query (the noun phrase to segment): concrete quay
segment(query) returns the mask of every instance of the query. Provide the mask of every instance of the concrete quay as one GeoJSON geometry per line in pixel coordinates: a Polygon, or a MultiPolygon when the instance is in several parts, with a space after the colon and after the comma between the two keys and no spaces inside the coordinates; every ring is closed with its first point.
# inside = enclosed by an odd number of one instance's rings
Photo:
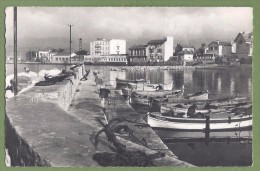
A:
{"type": "MultiPolygon", "coordinates": [[[[101,166],[91,157],[98,152],[112,152],[106,137],[103,133],[99,138],[99,144],[96,149],[94,143],[96,133],[103,128],[97,121],[97,117],[106,123],[105,116],[110,119],[118,116],[137,121],[139,123],[145,123],[135,111],[128,105],[126,101],[120,101],[120,95],[116,90],[111,94],[121,102],[117,104],[116,113],[109,113],[109,107],[104,116],[98,92],[98,87],[95,82],[95,78],[91,73],[86,81],[79,81],[83,74],[84,68],[80,68],[76,73],[76,77],[71,77],[61,83],[50,86],[40,86],[34,87],[6,101],[5,134],[5,145],[9,152],[12,166],[39,166],[62,167],[92,167],[101,166]]],[[[141,150],[148,154],[152,154],[158,151],[162,151],[167,154],[164,158],[154,159],[155,166],[176,166],[187,167],[191,165],[178,159],[167,147],[153,131],[149,126],[141,129],[132,124],[128,126],[135,130],[135,135],[141,139],[145,139],[148,148],[138,145],[121,137],[117,137],[127,146],[128,150],[141,150]]]]}

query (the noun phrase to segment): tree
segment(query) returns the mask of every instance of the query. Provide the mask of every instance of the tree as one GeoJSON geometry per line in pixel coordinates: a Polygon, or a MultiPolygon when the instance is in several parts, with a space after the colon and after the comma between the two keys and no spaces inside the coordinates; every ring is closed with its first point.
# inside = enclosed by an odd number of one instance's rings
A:
{"type": "Polygon", "coordinates": [[[176,48],[175,49],[174,56],[175,56],[180,52],[182,51],[182,48],[180,44],[177,44],[176,48]]]}
{"type": "Polygon", "coordinates": [[[89,53],[85,50],[79,50],[81,51],[77,51],[76,54],[79,55],[87,55],[89,53]]]}
{"type": "Polygon", "coordinates": [[[201,43],[201,47],[197,49],[196,53],[195,54],[196,58],[198,56],[203,56],[204,54],[206,44],[205,43],[201,43]]]}
{"type": "Polygon", "coordinates": [[[53,48],[52,47],[51,52],[55,52],[60,53],[66,50],[62,48],[59,48],[57,49],[53,48]]]}
{"type": "Polygon", "coordinates": [[[36,56],[36,52],[34,51],[30,51],[26,52],[26,53],[25,57],[26,55],[26,61],[32,61],[30,62],[35,61],[36,56]]]}

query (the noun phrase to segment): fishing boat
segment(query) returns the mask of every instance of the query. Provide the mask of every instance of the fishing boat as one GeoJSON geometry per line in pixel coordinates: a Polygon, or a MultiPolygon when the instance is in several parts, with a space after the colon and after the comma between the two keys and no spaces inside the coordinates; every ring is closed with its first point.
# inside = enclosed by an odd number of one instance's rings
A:
{"type": "Polygon", "coordinates": [[[181,96],[183,92],[182,90],[174,90],[170,91],[132,91],[131,96],[131,97],[150,98],[154,98],[167,97],[171,95],[174,96],[181,96]]]}
{"type": "Polygon", "coordinates": [[[128,86],[130,89],[138,91],[169,91],[173,89],[173,81],[168,84],[158,84],[142,83],[129,83],[128,86]]]}
{"type": "Polygon", "coordinates": [[[129,97],[129,102],[132,104],[136,104],[147,105],[151,106],[151,103],[153,99],[155,99],[159,98],[159,99],[166,96],[171,96],[171,98],[183,98],[182,95],[182,91],[176,90],[172,92],[162,92],[154,94],[155,93],[148,92],[150,93],[145,92],[139,93],[133,92],[129,97]]]}
{"type": "Polygon", "coordinates": [[[237,95],[228,95],[230,96],[226,96],[210,99],[199,99],[193,98],[192,100],[190,99],[185,98],[181,99],[169,98],[167,97],[159,99],[153,99],[152,105],[160,105],[168,103],[168,104],[173,103],[177,104],[181,103],[190,104],[210,103],[223,102],[229,103],[236,102],[244,102],[250,100],[249,97],[240,97],[237,95]]]}
{"type": "Polygon", "coordinates": [[[128,83],[144,83],[147,81],[144,79],[134,79],[136,80],[124,79],[125,80],[116,78],[116,81],[117,85],[128,85],[128,83]]]}
{"type": "MultiPolygon", "coordinates": [[[[153,113],[148,113],[148,123],[151,127],[155,129],[170,130],[174,130],[193,131],[204,131],[206,127],[206,118],[195,118],[179,117],[165,116],[163,115],[159,112],[151,112],[153,113]]],[[[209,128],[210,131],[228,131],[232,130],[251,129],[252,127],[252,116],[250,115],[238,115],[234,116],[227,115],[226,117],[216,118],[211,118],[208,120],[209,128]]]]}
{"type": "Polygon", "coordinates": [[[204,92],[199,92],[192,94],[188,94],[185,98],[189,100],[207,100],[209,95],[208,91],[204,92]]]}

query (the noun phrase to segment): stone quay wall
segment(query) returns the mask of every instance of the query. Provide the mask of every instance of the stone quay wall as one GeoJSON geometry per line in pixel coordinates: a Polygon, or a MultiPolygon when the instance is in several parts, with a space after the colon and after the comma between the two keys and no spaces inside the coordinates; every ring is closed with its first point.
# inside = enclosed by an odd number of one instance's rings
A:
{"type": "MultiPolygon", "coordinates": [[[[43,155],[39,154],[36,149],[38,142],[40,145],[40,139],[33,142],[28,139],[33,139],[33,135],[44,133],[44,129],[47,129],[44,123],[47,119],[47,113],[52,116],[56,118],[56,114],[58,115],[66,112],[68,109],[73,99],[75,93],[79,84],[80,80],[83,76],[85,72],[84,65],[74,69],[75,76],[70,76],[63,81],[51,86],[36,86],[6,101],[5,129],[5,146],[8,151],[11,161],[11,166],[52,166],[51,161],[47,161],[43,155]]],[[[41,139],[46,142],[46,136],[45,139],[41,139]]]]}

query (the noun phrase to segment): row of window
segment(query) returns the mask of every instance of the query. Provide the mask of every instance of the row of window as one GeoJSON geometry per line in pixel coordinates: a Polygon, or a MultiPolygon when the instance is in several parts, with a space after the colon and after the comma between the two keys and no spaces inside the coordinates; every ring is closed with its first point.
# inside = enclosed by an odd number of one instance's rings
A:
{"type": "Polygon", "coordinates": [[[56,57],[56,59],[55,57],[56,61],[68,61],[70,59],[68,58],[60,58],[56,57]]]}
{"type": "Polygon", "coordinates": [[[145,56],[146,55],[145,50],[131,50],[130,52],[131,56],[145,56]]]}
{"type": "MultiPolygon", "coordinates": [[[[124,58],[101,58],[101,61],[105,61],[116,62],[124,62],[128,59],[124,58]]],[[[94,58],[87,58],[84,60],[89,61],[94,61],[94,58]]]]}
{"type": "MultiPolygon", "coordinates": [[[[149,53],[155,53],[155,49],[149,49],[149,53]]],[[[158,49],[157,48],[156,53],[162,53],[162,49],[158,49]]]]}
{"type": "Polygon", "coordinates": [[[208,48],[210,49],[208,50],[218,50],[218,46],[212,46],[208,48]]]}

